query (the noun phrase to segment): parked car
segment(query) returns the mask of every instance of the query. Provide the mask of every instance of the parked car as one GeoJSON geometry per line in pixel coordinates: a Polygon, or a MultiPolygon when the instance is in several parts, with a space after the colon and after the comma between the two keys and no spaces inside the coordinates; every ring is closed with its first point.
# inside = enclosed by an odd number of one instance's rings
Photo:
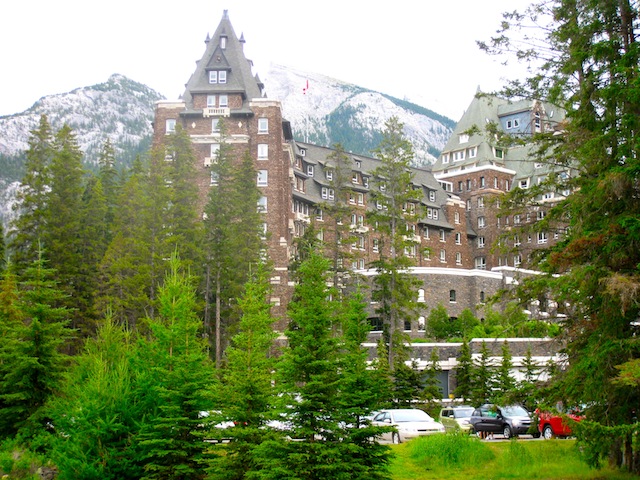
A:
{"type": "Polygon", "coordinates": [[[461,405],[461,406],[446,407],[440,410],[439,420],[444,426],[446,431],[461,431],[465,433],[469,433],[471,425],[470,420],[474,407],[461,405]]]}
{"type": "Polygon", "coordinates": [[[584,419],[584,415],[581,415],[576,409],[563,411],[562,409],[555,412],[543,411],[537,409],[535,413],[538,419],[538,430],[544,439],[550,439],[556,437],[567,437],[572,435],[571,423],[568,419],[578,422],[584,419]]]}
{"type": "Polygon", "coordinates": [[[373,418],[372,425],[383,426],[394,426],[396,431],[388,432],[382,435],[382,439],[390,441],[395,444],[420,436],[446,432],[442,423],[437,422],[425,412],[419,409],[388,409],[382,410],[373,418]]]}
{"type": "Polygon", "coordinates": [[[470,420],[473,432],[484,433],[501,433],[504,437],[508,439],[512,437],[528,433],[532,420],[528,411],[519,405],[504,406],[500,406],[492,404],[486,404],[474,410],[470,420]]]}

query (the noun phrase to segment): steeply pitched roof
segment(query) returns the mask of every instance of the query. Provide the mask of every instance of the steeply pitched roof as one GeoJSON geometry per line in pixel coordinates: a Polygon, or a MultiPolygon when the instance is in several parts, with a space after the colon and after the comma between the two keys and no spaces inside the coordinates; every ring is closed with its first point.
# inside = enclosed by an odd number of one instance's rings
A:
{"type": "Polygon", "coordinates": [[[262,97],[262,90],[260,82],[252,73],[252,62],[245,57],[243,47],[245,42],[243,35],[239,40],[236,35],[228,16],[227,10],[225,10],[219,25],[213,35],[205,40],[206,48],[202,58],[197,63],[196,69],[186,85],[186,89],[183,97],[187,110],[193,109],[193,93],[222,94],[243,93],[243,110],[249,111],[248,102],[252,99],[262,97]],[[209,84],[209,70],[227,70],[227,78],[226,83],[209,84]],[[224,45],[220,39],[224,38],[224,45]]]}

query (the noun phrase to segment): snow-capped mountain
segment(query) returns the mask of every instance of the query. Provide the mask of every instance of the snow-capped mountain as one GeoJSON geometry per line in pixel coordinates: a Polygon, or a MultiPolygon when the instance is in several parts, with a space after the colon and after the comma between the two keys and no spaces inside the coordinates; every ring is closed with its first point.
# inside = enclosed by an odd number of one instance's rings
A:
{"type": "MultiPolygon", "coordinates": [[[[283,115],[291,124],[296,139],[330,147],[339,142],[347,151],[367,155],[379,144],[385,121],[392,116],[397,116],[405,126],[405,134],[414,146],[416,166],[428,166],[445,145],[455,125],[454,121],[415,104],[321,75],[272,64],[264,74],[259,74],[265,86],[266,95],[282,103],[283,115]]],[[[102,147],[107,137],[115,147],[118,165],[130,165],[135,156],[147,150],[150,146],[155,102],[164,98],[159,93],[148,87],[115,73],[104,83],[76,89],[70,92],[43,97],[25,112],[0,117],[0,220],[7,224],[11,216],[16,191],[23,174],[24,153],[27,149],[30,131],[37,127],[41,115],[46,114],[54,132],[66,123],[74,130],[81,148],[85,155],[85,163],[89,169],[95,168],[102,147]]]]}
{"type": "Polygon", "coordinates": [[[291,122],[295,138],[328,147],[339,141],[347,151],[368,155],[379,145],[385,121],[396,115],[405,127],[405,135],[413,143],[416,167],[430,165],[444,147],[455,125],[454,121],[418,105],[319,74],[300,71],[272,63],[263,78],[267,97],[282,101],[283,116],[291,122]]]}

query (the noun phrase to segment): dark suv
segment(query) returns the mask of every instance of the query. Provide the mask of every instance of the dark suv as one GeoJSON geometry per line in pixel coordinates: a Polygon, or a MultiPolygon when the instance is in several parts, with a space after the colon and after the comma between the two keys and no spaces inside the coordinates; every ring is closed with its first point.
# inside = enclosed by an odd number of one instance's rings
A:
{"type": "Polygon", "coordinates": [[[532,420],[528,411],[522,407],[517,405],[505,406],[500,406],[492,404],[485,404],[480,407],[475,409],[470,419],[471,427],[473,432],[498,433],[503,434],[506,439],[519,435],[528,433],[532,420]]]}

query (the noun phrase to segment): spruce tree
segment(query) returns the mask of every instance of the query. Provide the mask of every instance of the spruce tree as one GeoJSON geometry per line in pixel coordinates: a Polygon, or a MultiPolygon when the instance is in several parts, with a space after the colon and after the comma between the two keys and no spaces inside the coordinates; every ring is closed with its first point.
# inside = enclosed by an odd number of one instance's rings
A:
{"type": "Polygon", "coordinates": [[[115,166],[116,162],[115,150],[109,138],[107,138],[104,143],[98,160],[99,170],[98,177],[102,185],[106,206],[105,223],[106,221],[106,239],[108,243],[113,239],[113,225],[117,201],[121,184],[118,171],[115,166]]]}
{"type": "Polygon", "coordinates": [[[420,284],[419,280],[406,272],[410,267],[415,266],[415,260],[404,253],[406,249],[416,248],[413,235],[409,234],[419,215],[419,204],[420,193],[413,188],[410,166],[413,159],[413,147],[403,134],[403,125],[395,116],[386,122],[382,141],[373,153],[380,161],[380,165],[372,172],[374,177],[371,199],[380,207],[369,212],[368,220],[373,229],[373,236],[379,239],[379,259],[371,263],[376,270],[376,275],[373,279],[372,299],[377,302],[376,311],[383,323],[383,334],[386,342],[390,368],[394,371],[397,361],[406,360],[404,324],[418,317],[420,306],[417,301],[417,291],[420,284]]]}
{"type": "Polygon", "coordinates": [[[443,397],[443,394],[439,382],[439,375],[442,370],[439,364],[439,356],[437,348],[433,348],[431,352],[428,367],[425,369],[423,378],[424,384],[424,388],[421,395],[427,402],[430,409],[439,405],[443,397]]]}
{"type": "Polygon", "coordinates": [[[82,230],[82,197],[84,189],[83,180],[84,171],[82,161],[83,156],[77,143],[75,135],[71,128],[65,124],[54,136],[53,153],[49,170],[49,190],[46,196],[46,205],[42,214],[47,226],[42,235],[43,243],[51,268],[55,269],[60,286],[65,292],[69,301],[64,305],[75,308],[71,326],[82,336],[92,333],[94,325],[89,313],[91,300],[79,291],[80,286],[86,283],[82,275],[83,265],[88,259],[82,257],[82,245],[84,234],[82,230]]]}
{"type": "Polygon", "coordinates": [[[455,396],[462,399],[463,402],[472,398],[472,389],[474,373],[474,367],[470,347],[466,339],[464,339],[460,350],[460,354],[457,360],[457,365],[455,370],[456,376],[456,387],[454,391],[455,396]]]}
{"type": "Polygon", "coordinates": [[[0,217],[0,275],[2,275],[6,268],[7,261],[6,252],[6,242],[4,230],[4,226],[0,217]]]}
{"type": "Polygon", "coordinates": [[[229,444],[222,445],[223,452],[213,460],[211,471],[212,478],[229,479],[241,479],[256,476],[259,468],[255,450],[270,435],[266,427],[269,410],[274,402],[273,371],[275,359],[271,355],[276,335],[272,328],[273,319],[270,314],[268,271],[265,265],[261,264],[256,267],[253,278],[247,283],[243,297],[239,301],[241,316],[237,334],[232,337],[230,346],[225,350],[225,367],[222,373],[222,383],[219,395],[223,421],[234,423],[235,427],[226,429],[219,433],[230,439],[229,444]]]}
{"type": "Polygon", "coordinates": [[[147,318],[151,336],[142,342],[137,352],[136,364],[141,377],[136,386],[137,395],[149,410],[149,415],[134,442],[139,445],[144,464],[145,478],[171,479],[192,478],[204,478],[207,460],[206,455],[207,445],[204,441],[207,429],[206,421],[202,417],[201,412],[211,410],[214,400],[213,394],[214,384],[213,367],[207,353],[206,345],[201,336],[201,323],[196,313],[197,305],[196,295],[190,278],[182,272],[178,257],[174,253],[169,262],[169,270],[158,294],[158,309],[156,318],[147,318]]]}
{"type": "Polygon", "coordinates": [[[474,405],[479,405],[486,402],[492,402],[494,399],[493,385],[494,387],[494,373],[490,358],[490,352],[484,340],[479,351],[480,355],[474,365],[474,375],[472,382],[471,400],[474,405]]]}
{"type": "Polygon", "coordinates": [[[47,203],[49,184],[49,168],[53,152],[53,134],[46,115],[41,115],[37,129],[31,130],[28,142],[29,147],[26,153],[25,174],[21,181],[21,185],[17,195],[17,202],[14,207],[18,215],[11,224],[9,246],[13,263],[16,265],[16,270],[18,274],[38,259],[40,245],[45,226],[44,210],[47,203]]]}
{"type": "Polygon", "coordinates": [[[500,399],[504,399],[503,403],[512,403],[515,391],[516,382],[511,372],[513,368],[513,362],[508,342],[505,339],[501,349],[502,359],[495,378],[495,385],[496,393],[500,399]]]}
{"type": "Polygon", "coordinates": [[[148,413],[142,409],[143,403],[138,401],[135,394],[136,375],[132,362],[135,352],[135,341],[130,331],[114,322],[108,315],[99,328],[95,339],[89,338],[68,372],[58,394],[47,405],[46,412],[55,427],[49,453],[58,470],[58,478],[65,479],[90,478],[113,479],[139,479],[144,474],[136,445],[132,445],[132,441],[148,413]]]}
{"type": "Polygon", "coordinates": [[[64,295],[54,280],[54,271],[48,268],[42,254],[23,274],[23,279],[16,292],[11,273],[6,275],[3,284],[3,310],[1,314],[3,333],[3,340],[0,344],[0,435],[5,438],[21,433],[26,439],[44,430],[47,421],[43,408],[47,400],[58,391],[68,359],[60,350],[71,334],[67,327],[72,313],[60,306],[64,295]]]}

